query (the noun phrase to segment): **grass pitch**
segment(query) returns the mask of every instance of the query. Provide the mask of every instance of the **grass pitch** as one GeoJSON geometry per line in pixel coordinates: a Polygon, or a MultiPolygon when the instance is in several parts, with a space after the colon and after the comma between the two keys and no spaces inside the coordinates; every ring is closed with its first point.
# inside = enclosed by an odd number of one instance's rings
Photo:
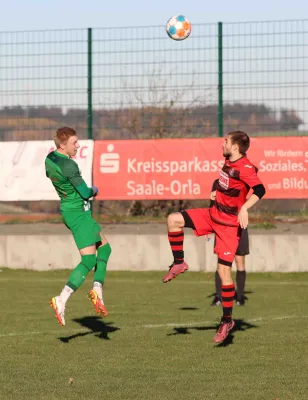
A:
{"type": "Polygon", "coordinates": [[[212,341],[221,312],[220,307],[210,307],[215,279],[211,274],[187,272],[168,284],[161,284],[162,273],[152,272],[108,272],[104,298],[110,315],[104,320],[97,318],[86,296],[91,284],[91,276],[71,298],[67,306],[65,328],[58,324],[48,303],[49,298],[59,293],[69,275],[69,271],[39,272],[2,270],[0,274],[1,323],[0,330],[0,399],[49,399],[104,399],[108,400],[151,399],[159,400],[206,399],[273,399],[307,399],[308,348],[307,343],[308,321],[308,274],[247,274],[247,304],[243,307],[234,307],[235,329],[223,345],[216,346],[212,341]]]}

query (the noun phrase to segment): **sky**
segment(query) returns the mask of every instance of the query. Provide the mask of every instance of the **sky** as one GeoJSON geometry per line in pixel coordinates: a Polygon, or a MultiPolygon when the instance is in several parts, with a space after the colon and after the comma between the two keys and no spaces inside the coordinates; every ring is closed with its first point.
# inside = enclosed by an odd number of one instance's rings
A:
{"type": "Polygon", "coordinates": [[[172,15],[183,14],[193,23],[253,21],[308,18],[308,2],[303,0],[284,1],[272,0],[245,1],[241,0],[222,0],[218,1],[188,0],[167,1],[163,0],[148,1],[120,0],[115,1],[93,0],[8,0],[0,0],[1,9],[0,18],[0,31],[12,31],[98,27],[133,26],[163,25],[172,15]]]}

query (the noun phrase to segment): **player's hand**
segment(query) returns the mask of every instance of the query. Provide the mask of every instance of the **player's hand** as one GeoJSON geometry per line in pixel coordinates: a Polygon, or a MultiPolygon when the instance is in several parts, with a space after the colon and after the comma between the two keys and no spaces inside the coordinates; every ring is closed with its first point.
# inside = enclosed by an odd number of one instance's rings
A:
{"type": "Polygon", "coordinates": [[[241,227],[241,228],[246,229],[248,225],[248,209],[247,211],[246,207],[242,206],[242,207],[238,215],[238,221],[241,227]]]}
{"type": "Polygon", "coordinates": [[[210,195],[210,200],[215,201],[216,197],[216,191],[212,191],[210,195]]]}
{"type": "Polygon", "coordinates": [[[94,196],[92,197],[96,197],[98,193],[98,188],[95,186],[92,187],[92,188],[94,192],[94,196]]]}

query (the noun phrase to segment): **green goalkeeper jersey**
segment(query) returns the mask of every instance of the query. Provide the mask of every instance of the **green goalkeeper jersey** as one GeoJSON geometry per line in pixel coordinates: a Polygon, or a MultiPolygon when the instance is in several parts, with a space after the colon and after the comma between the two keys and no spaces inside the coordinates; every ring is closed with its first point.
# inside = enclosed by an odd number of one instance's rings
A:
{"type": "Polygon", "coordinates": [[[72,159],[55,151],[49,153],[45,160],[46,176],[50,179],[60,198],[60,211],[74,211],[81,210],[79,211],[87,210],[91,207],[88,200],[95,194],[92,188],[88,188],[81,176],[77,163],[72,159]]]}

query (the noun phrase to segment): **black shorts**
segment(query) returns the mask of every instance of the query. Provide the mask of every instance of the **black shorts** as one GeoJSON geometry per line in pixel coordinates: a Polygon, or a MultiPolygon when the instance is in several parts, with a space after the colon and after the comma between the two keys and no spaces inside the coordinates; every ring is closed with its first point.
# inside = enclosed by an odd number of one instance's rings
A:
{"type": "MultiPolygon", "coordinates": [[[[249,255],[249,242],[248,229],[242,229],[240,238],[237,250],[236,251],[236,255],[243,256],[249,255]]],[[[214,247],[215,249],[215,245],[214,243],[214,247]]]]}
{"type": "Polygon", "coordinates": [[[236,255],[245,256],[245,255],[249,255],[249,242],[248,229],[242,229],[239,244],[236,253],[236,255]]]}

